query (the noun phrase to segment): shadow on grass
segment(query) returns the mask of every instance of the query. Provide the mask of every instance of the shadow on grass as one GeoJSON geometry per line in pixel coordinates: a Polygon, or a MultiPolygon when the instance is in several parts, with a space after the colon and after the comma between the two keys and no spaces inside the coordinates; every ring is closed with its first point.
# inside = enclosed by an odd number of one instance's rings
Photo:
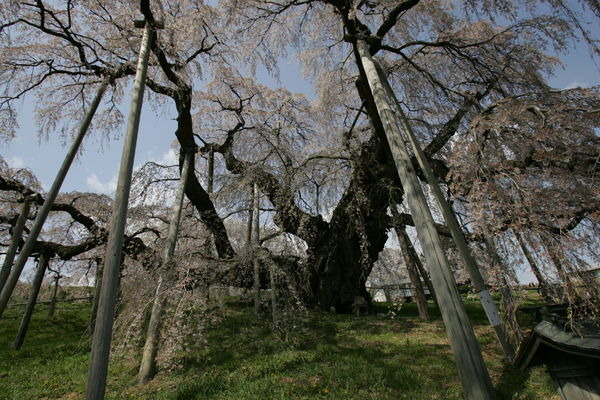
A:
{"type": "Polygon", "coordinates": [[[518,393],[523,392],[526,386],[526,383],[530,377],[530,369],[523,371],[510,365],[505,365],[502,372],[499,382],[496,386],[498,396],[498,400],[508,400],[513,399],[515,394],[518,393]]]}

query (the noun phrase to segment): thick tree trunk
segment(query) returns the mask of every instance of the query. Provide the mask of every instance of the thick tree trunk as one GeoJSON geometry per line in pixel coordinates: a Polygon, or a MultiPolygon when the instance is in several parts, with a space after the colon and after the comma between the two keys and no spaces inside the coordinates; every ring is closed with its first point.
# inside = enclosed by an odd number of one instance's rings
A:
{"type": "MultiPolygon", "coordinates": [[[[407,268],[412,287],[415,292],[415,298],[420,318],[424,320],[429,320],[429,315],[427,302],[419,274],[417,268],[409,254],[408,245],[410,240],[403,227],[395,227],[396,233],[399,241],[401,252],[407,268]]],[[[393,217],[398,213],[396,209],[396,205],[392,203],[391,208],[393,217]]]]}
{"type": "Polygon", "coordinates": [[[39,292],[48,264],[50,257],[47,253],[41,253],[35,275],[31,285],[28,301],[19,328],[13,347],[16,350],[20,350],[23,344],[27,331],[35,306],[39,292]]]}
{"type": "Polygon", "coordinates": [[[186,153],[184,157],[183,167],[181,173],[179,185],[170,221],[168,234],[165,246],[161,268],[161,271],[156,290],[144,347],[139,372],[139,383],[144,384],[154,376],[156,367],[156,357],[158,346],[162,318],[167,299],[164,294],[166,281],[171,271],[171,260],[175,250],[181,217],[183,201],[187,179],[191,169],[192,158],[192,154],[186,153]]]}
{"type": "Polygon", "coordinates": [[[15,256],[20,243],[22,239],[22,235],[28,216],[32,199],[26,198],[23,202],[17,221],[13,229],[11,240],[8,248],[6,252],[2,267],[0,271],[0,294],[10,274],[15,256]]]}

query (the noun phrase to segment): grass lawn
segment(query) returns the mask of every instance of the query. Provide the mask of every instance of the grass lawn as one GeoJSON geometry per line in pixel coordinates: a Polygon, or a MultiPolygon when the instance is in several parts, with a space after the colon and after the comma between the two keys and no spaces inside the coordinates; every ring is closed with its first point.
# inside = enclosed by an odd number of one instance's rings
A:
{"type": "MultiPolygon", "coordinates": [[[[146,386],[136,386],[137,361],[133,358],[112,354],[106,399],[155,399],[159,400],[226,399],[461,399],[461,387],[439,313],[430,305],[433,321],[426,323],[419,321],[415,304],[404,304],[398,318],[390,319],[383,316],[383,307],[373,309],[371,315],[359,318],[351,316],[312,312],[299,318],[297,329],[285,334],[273,334],[267,322],[254,320],[251,305],[232,301],[223,306],[221,322],[205,331],[207,343],[200,351],[186,356],[183,369],[174,372],[160,373],[146,386]]],[[[46,317],[46,307],[40,306],[34,317],[22,351],[16,352],[10,348],[19,322],[21,308],[10,308],[0,322],[0,399],[82,399],[86,379],[90,339],[85,334],[89,304],[63,305],[53,318],[46,317]]],[[[552,382],[543,368],[520,372],[504,363],[492,330],[488,327],[480,305],[474,302],[467,302],[466,306],[481,344],[499,399],[559,399],[552,382]]]]}

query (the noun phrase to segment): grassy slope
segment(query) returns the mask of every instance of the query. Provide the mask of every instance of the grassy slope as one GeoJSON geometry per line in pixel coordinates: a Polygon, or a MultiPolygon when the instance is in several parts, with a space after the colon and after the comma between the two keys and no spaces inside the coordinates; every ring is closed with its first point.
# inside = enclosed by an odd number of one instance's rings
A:
{"type": "MultiPolygon", "coordinates": [[[[223,309],[225,316],[221,322],[207,331],[208,346],[185,360],[186,367],[179,372],[163,373],[143,388],[135,385],[136,362],[117,356],[112,359],[107,399],[311,399],[320,398],[343,399],[461,399],[461,388],[439,315],[432,309],[434,319],[430,324],[418,321],[414,305],[408,304],[403,307],[400,318],[392,320],[373,315],[357,319],[351,316],[312,313],[305,317],[297,329],[285,335],[273,335],[267,324],[255,322],[250,307],[231,303],[223,309]]],[[[77,399],[82,397],[87,371],[89,340],[84,333],[89,305],[81,304],[59,310],[53,319],[48,318],[43,307],[34,316],[29,334],[22,351],[16,352],[10,348],[18,322],[16,310],[11,309],[0,323],[0,399],[77,399]]],[[[505,365],[493,335],[478,304],[468,303],[467,308],[473,322],[500,399],[559,399],[551,381],[541,368],[523,373],[505,365]]]]}

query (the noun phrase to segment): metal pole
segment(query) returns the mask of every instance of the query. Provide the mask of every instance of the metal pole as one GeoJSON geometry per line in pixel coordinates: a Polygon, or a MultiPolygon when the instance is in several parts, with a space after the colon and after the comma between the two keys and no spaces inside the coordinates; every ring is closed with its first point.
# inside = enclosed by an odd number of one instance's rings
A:
{"type": "Polygon", "coordinates": [[[498,309],[489,292],[476,261],[471,252],[456,218],[455,214],[446,200],[442,192],[437,179],[411,127],[402,110],[383,69],[376,59],[374,62],[387,96],[401,126],[400,130],[411,145],[415,156],[437,201],[445,221],[468,273],[472,283],[476,290],[489,322],[494,329],[499,342],[509,362],[514,356],[514,347],[509,340],[505,328],[502,323],[498,309]]]}
{"type": "Polygon", "coordinates": [[[19,245],[29,212],[32,199],[28,197],[24,199],[17,221],[13,229],[13,232],[10,243],[5,256],[0,274],[0,292],[1,292],[10,274],[15,255],[19,245]]]}
{"type": "Polygon", "coordinates": [[[86,400],[100,400],[104,398],[115,309],[122,253],[123,237],[126,221],[134,158],[145,84],[151,41],[154,32],[151,24],[146,22],[140,50],[132,96],[121,162],[106,251],[102,283],[93,339],[86,392],[86,400]]]}
{"type": "Polygon", "coordinates": [[[22,272],[28,258],[34,246],[40,232],[68,171],[75,157],[105,91],[110,79],[106,78],[99,87],[95,96],[75,138],[58,172],[56,177],[34,222],[27,239],[17,259],[9,277],[0,295],[0,318],[3,313],[22,272]]]}
{"type": "Polygon", "coordinates": [[[50,256],[47,253],[41,252],[38,264],[34,278],[31,284],[30,292],[26,307],[19,328],[13,347],[16,350],[20,350],[23,344],[31,318],[33,313],[40,289],[49,261],[50,256]]]}
{"type": "Polygon", "coordinates": [[[164,289],[163,285],[166,278],[169,274],[170,265],[175,249],[181,218],[184,195],[192,158],[192,153],[186,152],[175,202],[171,216],[168,234],[164,250],[161,268],[161,272],[155,293],[154,301],[148,326],[147,333],[138,375],[140,384],[145,383],[152,378],[155,372],[155,361],[159,335],[160,325],[165,304],[166,298],[163,294],[164,289]]]}
{"type": "Polygon", "coordinates": [[[383,124],[387,140],[412,213],[419,240],[421,242],[439,302],[441,312],[461,379],[466,398],[470,400],[483,400],[495,398],[493,387],[477,341],[459,294],[430,212],[400,130],[403,125],[393,110],[365,41],[358,38],[357,48],[379,115],[383,124]]]}

